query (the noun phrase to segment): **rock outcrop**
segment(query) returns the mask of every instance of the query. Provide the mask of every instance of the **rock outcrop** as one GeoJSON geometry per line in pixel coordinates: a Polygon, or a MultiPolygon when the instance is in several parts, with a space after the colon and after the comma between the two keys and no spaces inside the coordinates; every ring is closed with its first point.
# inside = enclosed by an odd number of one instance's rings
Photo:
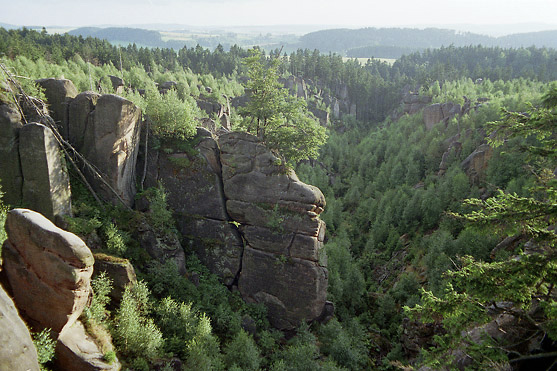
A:
{"type": "Polygon", "coordinates": [[[39,371],[39,366],[37,358],[37,354],[27,327],[19,315],[14,303],[1,286],[0,288],[0,370],[25,371],[39,371]]]}
{"type": "Polygon", "coordinates": [[[26,209],[14,209],[8,213],[6,221],[6,230],[8,237],[2,249],[2,262],[18,308],[38,329],[49,328],[58,333],[67,325],[71,325],[79,316],[87,303],[90,292],[90,279],[92,274],[94,260],[90,251],[83,241],[73,234],[60,229],[40,214],[26,209]]]}
{"type": "Polygon", "coordinates": [[[0,177],[2,184],[2,189],[5,194],[4,201],[8,204],[19,205],[23,204],[43,214],[53,221],[55,215],[71,215],[70,186],[66,168],[60,152],[60,148],[51,129],[41,124],[33,123],[26,124],[15,106],[7,104],[0,104],[0,166],[0,177]]]}
{"type": "Polygon", "coordinates": [[[237,286],[246,301],[262,303],[267,306],[270,321],[276,328],[288,330],[297,327],[302,320],[312,321],[322,317],[323,312],[332,310],[332,305],[326,306],[326,291],[328,280],[323,244],[325,226],[318,216],[323,210],[325,200],[319,189],[300,182],[293,171],[286,169],[277,158],[253,135],[234,132],[221,133],[216,139],[208,130],[198,129],[197,137],[192,141],[195,151],[178,151],[176,146],[161,144],[162,149],[148,151],[146,186],[155,186],[161,181],[168,195],[167,199],[181,233],[203,262],[229,286],[237,286]]]}
{"type": "Polygon", "coordinates": [[[325,205],[325,200],[319,189],[300,182],[292,171],[286,169],[274,155],[253,136],[245,133],[227,133],[219,137],[224,188],[227,210],[232,219],[240,224],[240,230],[246,243],[242,258],[242,264],[238,287],[245,300],[264,304],[267,308],[270,322],[278,329],[294,329],[303,320],[313,320],[319,317],[325,308],[326,290],[328,279],[324,261],[320,258],[326,226],[318,217],[325,205]]]}
{"type": "Polygon", "coordinates": [[[436,124],[442,121],[446,123],[448,120],[456,115],[461,113],[461,106],[450,102],[442,104],[438,103],[428,106],[423,109],[423,116],[425,125],[427,130],[430,130],[436,124]]]}
{"type": "Polygon", "coordinates": [[[402,107],[403,105],[403,112],[411,115],[415,114],[419,112],[430,103],[431,103],[432,99],[430,96],[422,96],[417,93],[407,92],[403,96],[402,107]]]}
{"type": "Polygon", "coordinates": [[[7,104],[0,104],[0,159],[0,182],[4,196],[3,201],[8,204],[21,204],[22,194],[23,177],[19,157],[19,148],[18,144],[19,136],[19,130],[23,125],[21,116],[15,105],[7,104]]]}
{"type": "Polygon", "coordinates": [[[198,129],[198,134],[192,142],[197,143],[193,151],[183,152],[166,153],[165,149],[156,151],[148,150],[148,170],[145,185],[149,187],[157,186],[158,182],[162,183],[167,194],[168,205],[172,210],[179,230],[196,251],[203,262],[228,285],[232,285],[240,269],[243,244],[242,239],[227,213],[221,177],[220,153],[217,143],[213,138],[211,133],[203,129],[198,129]]]}
{"type": "Polygon", "coordinates": [[[79,103],[71,104],[70,133],[74,132],[73,123],[77,125],[75,138],[83,137],[83,144],[75,143],[76,149],[103,174],[109,186],[117,192],[117,196],[102,182],[95,176],[88,173],[89,180],[93,186],[105,199],[117,205],[120,201],[129,206],[133,205],[135,193],[135,168],[141,123],[141,109],[128,100],[115,95],[103,95],[97,98],[90,94],[82,97],[79,103]],[[83,118],[87,117],[87,123],[83,125],[83,118]],[[79,134],[84,126],[83,136],[79,134]],[[81,111],[78,107],[82,107],[81,111]]]}
{"type": "Polygon", "coordinates": [[[68,174],[60,152],[60,148],[51,129],[41,124],[31,123],[22,127],[19,131],[19,154],[23,177],[22,196],[22,203],[27,206],[39,212],[51,220],[57,215],[71,215],[71,194],[68,174]]]}
{"type": "Polygon", "coordinates": [[[59,370],[63,370],[72,371],[76,370],[83,371],[115,371],[120,370],[121,366],[118,359],[109,364],[104,361],[104,355],[95,341],[86,331],[82,323],[77,321],[70,326],[65,328],[58,338],[56,346],[56,351],[55,364],[59,370]]]}
{"type": "Polygon", "coordinates": [[[94,265],[94,277],[98,276],[101,272],[105,272],[106,276],[112,280],[112,289],[109,295],[112,300],[112,304],[118,305],[121,301],[126,287],[135,285],[137,283],[137,279],[135,271],[131,263],[127,259],[119,258],[100,253],[94,255],[95,262],[94,265]]]}
{"type": "Polygon", "coordinates": [[[56,357],[57,370],[120,370],[120,363],[116,360],[110,365],[103,360],[103,353],[97,344],[85,331],[83,324],[78,320],[92,293],[90,283],[94,261],[92,253],[82,240],[73,234],[59,228],[39,213],[25,209],[14,209],[9,212],[6,221],[6,230],[8,237],[2,248],[2,259],[3,267],[17,307],[30,324],[37,330],[52,329],[57,336],[56,357]]]}
{"type": "Polygon", "coordinates": [[[51,117],[60,127],[60,131],[63,136],[66,136],[68,127],[67,106],[70,100],[78,95],[78,91],[72,81],[66,79],[46,78],[44,79],[36,80],[36,83],[42,87],[48,104],[48,110],[51,117]]]}
{"type": "Polygon", "coordinates": [[[486,144],[482,144],[463,161],[462,160],[461,166],[462,168],[469,178],[472,184],[479,185],[486,180],[486,173],[489,161],[493,155],[493,148],[486,144]]]}

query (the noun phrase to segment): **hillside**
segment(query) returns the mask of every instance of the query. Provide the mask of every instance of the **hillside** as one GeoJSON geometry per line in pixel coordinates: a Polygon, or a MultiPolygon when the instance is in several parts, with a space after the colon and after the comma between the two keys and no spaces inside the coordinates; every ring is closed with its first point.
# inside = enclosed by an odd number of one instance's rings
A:
{"type": "Polygon", "coordinates": [[[557,48],[557,31],[545,31],[522,34],[517,34],[499,37],[492,37],[473,33],[431,28],[425,29],[397,28],[366,28],[362,29],[346,29],[326,30],[309,33],[300,38],[300,48],[316,49],[322,52],[334,52],[351,57],[372,57],[397,58],[404,54],[429,48],[439,48],[443,46],[447,47],[452,45],[458,47],[475,45],[490,46],[498,46],[508,48],[515,48],[531,46],[557,48]]]}

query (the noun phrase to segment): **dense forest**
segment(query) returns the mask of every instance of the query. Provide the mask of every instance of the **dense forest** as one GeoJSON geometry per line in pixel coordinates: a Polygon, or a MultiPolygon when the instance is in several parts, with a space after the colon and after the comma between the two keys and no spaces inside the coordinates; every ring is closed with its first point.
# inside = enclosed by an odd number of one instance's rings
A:
{"type": "MultiPolygon", "coordinates": [[[[135,290],[127,291],[120,307],[107,310],[106,291],[109,283],[102,277],[93,283],[96,293],[88,317],[110,329],[119,358],[132,370],[160,368],[173,356],[182,359],[184,369],[289,370],[397,370],[426,365],[434,369],[452,368],[465,357],[469,369],[551,369],[557,360],[555,236],[555,133],[557,101],[557,50],[551,48],[486,46],[472,35],[462,35],[462,45],[437,48],[429,43],[415,44],[423,50],[404,55],[391,64],[369,59],[366,64],[305,48],[287,54],[276,48],[265,56],[232,45],[227,52],[221,45],[211,50],[200,47],[174,49],[114,45],[96,38],[0,28],[0,61],[32,95],[43,96],[34,79],[59,76],[72,80],[78,89],[114,92],[108,75],[122,77],[128,89],[123,94],[155,119],[165,105],[191,127],[182,132],[186,138],[196,119],[207,115],[196,106],[195,98],[223,99],[243,96],[256,75],[250,73],[250,63],[266,67],[285,79],[292,75],[307,82],[307,103],[333,113],[323,97],[336,97],[345,86],[345,99],[358,108],[332,117],[318,153],[290,163],[301,180],[320,188],[328,202],[322,217],[327,226],[326,247],[329,276],[328,298],[335,306],[334,318],[326,323],[302,323],[294,335],[272,329],[261,306],[244,303],[237,292],[230,291],[188,250],[187,270],[199,272],[197,284],[178,273],[173,265],[150,263],[131,238],[133,211],[112,208],[103,212],[95,206],[82,185],[72,183],[75,211],[70,227],[79,235],[98,229],[104,251],[130,259],[142,280],[135,290]],[[503,315],[514,317],[510,327],[503,328],[515,336],[482,338],[473,331],[503,315]],[[425,125],[423,107],[429,105],[456,104],[460,108],[440,121],[425,125]],[[176,88],[165,95],[158,93],[155,85],[174,80],[176,88]],[[411,97],[428,103],[415,111],[404,108],[411,97]],[[248,316],[254,323],[252,331],[245,331],[244,321],[248,316]],[[489,154],[477,161],[478,153],[489,154]]],[[[163,229],[174,229],[165,206],[164,190],[153,188],[145,193],[159,209],[152,216],[163,229]]],[[[231,108],[232,129],[244,130],[253,111],[231,108]]],[[[326,36],[329,43],[338,39],[326,36]]]]}

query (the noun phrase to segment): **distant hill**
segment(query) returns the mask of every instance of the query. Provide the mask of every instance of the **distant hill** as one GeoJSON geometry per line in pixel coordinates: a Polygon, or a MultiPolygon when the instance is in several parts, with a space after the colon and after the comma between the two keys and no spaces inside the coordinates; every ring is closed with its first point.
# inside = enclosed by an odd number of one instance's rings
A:
{"type": "Polygon", "coordinates": [[[372,57],[397,58],[404,54],[429,48],[439,48],[443,46],[463,46],[476,45],[510,47],[516,48],[524,46],[550,47],[557,48],[557,31],[546,31],[517,34],[500,37],[494,37],[466,32],[462,32],[445,29],[430,28],[424,29],[402,28],[365,28],[361,29],[335,29],[312,32],[300,37],[299,48],[317,49],[323,52],[333,52],[352,57],[372,57]]]}
{"type": "Polygon", "coordinates": [[[140,46],[181,49],[184,45],[184,42],[174,41],[163,41],[160,31],[155,31],[137,28],[127,28],[111,27],[107,28],[89,27],[82,27],[69,31],[68,34],[78,36],[80,35],[84,37],[94,37],[107,40],[113,43],[121,43],[128,44],[135,43],[140,46]]]}

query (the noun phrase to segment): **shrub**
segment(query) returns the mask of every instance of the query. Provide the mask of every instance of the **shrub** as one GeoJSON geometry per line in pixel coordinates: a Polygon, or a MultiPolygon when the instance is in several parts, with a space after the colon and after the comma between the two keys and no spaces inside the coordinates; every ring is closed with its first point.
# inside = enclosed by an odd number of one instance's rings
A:
{"type": "Polygon", "coordinates": [[[34,345],[36,349],[38,357],[38,361],[42,371],[47,369],[43,366],[54,358],[55,350],[56,341],[53,339],[52,334],[50,329],[45,329],[40,332],[36,333],[32,335],[34,345]]]}
{"type": "Polygon", "coordinates": [[[151,90],[147,92],[146,103],[146,114],[152,122],[152,129],[155,134],[161,137],[186,139],[194,136],[196,123],[195,119],[199,112],[199,110],[194,102],[190,99],[183,101],[179,98],[175,90],[171,90],[162,96],[157,90],[151,90]]]}
{"type": "Polygon", "coordinates": [[[260,355],[259,350],[251,336],[247,334],[244,330],[237,333],[233,340],[227,345],[224,351],[224,358],[225,364],[229,369],[235,366],[243,370],[256,370],[259,368],[260,360],[260,355]]]}
{"type": "Polygon", "coordinates": [[[119,350],[126,356],[138,360],[151,360],[158,356],[163,343],[163,339],[162,334],[151,318],[149,318],[150,308],[149,297],[150,293],[144,282],[140,281],[138,284],[132,287],[126,287],[121,304],[114,322],[113,331],[114,338],[119,350]]]}

